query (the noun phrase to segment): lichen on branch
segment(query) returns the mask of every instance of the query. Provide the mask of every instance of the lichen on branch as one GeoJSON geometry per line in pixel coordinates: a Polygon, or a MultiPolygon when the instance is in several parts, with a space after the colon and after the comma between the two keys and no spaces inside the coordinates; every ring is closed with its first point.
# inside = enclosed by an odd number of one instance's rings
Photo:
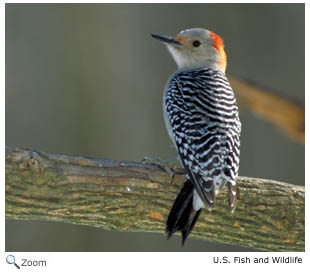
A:
{"type": "MultiPolygon", "coordinates": [[[[158,232],[164,234],[165,226],[165,221],[175,198],[184,180],[183,169],[177,168],[173,169],[175,176],[172,183],[170,173],[166,172],[161,165],[122,161],[55,155],[23,148],[6,147],[6,155],[5,206],[7,219],[39,220],[63,222],[98,227],[109,230],[145,232],[158,232]]],[[[267,251],[305,251],[305,187],[292,185],[282,182],[246,177],[237,177],[239,196],[236,212],[231,216],[228,208],[227,199],[227,191],[223,190],[217,197],[216,206],[211,212],[203,211],[190,237],[216,242],[242,246],[267,251]]]]}

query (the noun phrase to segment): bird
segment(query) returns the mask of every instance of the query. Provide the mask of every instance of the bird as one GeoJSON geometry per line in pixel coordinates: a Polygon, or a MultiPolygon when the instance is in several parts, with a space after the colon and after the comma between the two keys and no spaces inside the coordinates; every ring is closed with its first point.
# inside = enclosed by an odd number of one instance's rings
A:
{"type": "Polygon", "coordinates": [[[165,123],[168,133],[178,152],[179,157],[184,167],[186,175],[185,181],[171,208],[166,225],[166,232],[168,240],[176,232],[180,231],[182,235],[182,247],[191,232],[204,207],[211,211],[214,207],[216,195],[226,183],[228,190],[228,205],[232,214],[235,210],[237,199],[237,188],[236,179],[238,175],[240,152],[240,142],[241,126],[236,98],[229,82],[225,74],[227,63],[227,59],[224,47],[223,39],[212,31],[202,28],[192,28],[180,31],[175,37],[165,35],[151,34],[152,37],[164,43],[178,66],[177,70],[169,78],[164,88],[163,103],[163,110],[165,123]]]}

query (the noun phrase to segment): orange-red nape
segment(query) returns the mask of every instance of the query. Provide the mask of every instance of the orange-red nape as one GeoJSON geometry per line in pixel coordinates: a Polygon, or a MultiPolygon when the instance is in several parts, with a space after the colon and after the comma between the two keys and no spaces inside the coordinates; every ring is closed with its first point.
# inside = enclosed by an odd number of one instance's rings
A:
{"type": "Polygon", "coordinates": [[[218,50],[219,50],[224,47],[224,44],[222,38],[218,35],[211,31],[209,31],[211,38],[212,36],[213,42],[213,46],[218,50]]]}
{"type": "Polygon", "coordinates": [[[213,45],[217,50],[219,54],[219,57],[218,64],[223,71],[225,72],[227,63],[226,62],[226,54],[224,50],[224,44],[222,38],[218,35],[211,31],[209,31],[210,35],[213,40],[213,45]]]}

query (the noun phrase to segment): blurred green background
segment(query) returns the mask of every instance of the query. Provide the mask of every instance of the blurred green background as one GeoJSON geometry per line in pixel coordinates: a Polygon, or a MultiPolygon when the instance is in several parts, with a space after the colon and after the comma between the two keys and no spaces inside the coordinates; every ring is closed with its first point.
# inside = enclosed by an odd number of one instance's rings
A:
{"type": "MultiPolygon", "coordinates": [[[[176,70],[176,65],[163,45],[151,38],[150,33],[175,35],[181,30],[194,27],[203,27],[214,31],[223,37],[228,58],[228,74],[254,81],[285,97],[289,97],[303,104],[305,92],[305,17],[304,4],[6,4],[6,131],[6,145],[32,148],[53,153],[135,161],[140,161],[144,156],[168,159],[177,155],[165,129],[162,113],[162,90],[169,75],[176,70]]],[[[179,235],[167,241],[164,234],[140,233],[125,233],[59,223],[6,220],[6,251],[246,251],[246,248],[211,243],[189,239],[182,249],[179,235]]],[[[273,179],[303,185],[305,178],[305,154],[304,145],[293,142],[272,124],[258,118],[240,105],[242,126],[240,175],[273,179]]]]}

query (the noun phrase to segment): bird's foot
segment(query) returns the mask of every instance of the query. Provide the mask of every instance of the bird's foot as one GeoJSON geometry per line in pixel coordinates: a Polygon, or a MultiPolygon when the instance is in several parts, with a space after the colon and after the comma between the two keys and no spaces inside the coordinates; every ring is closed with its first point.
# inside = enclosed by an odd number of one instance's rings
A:
{"type": "Polygon", "coordinates": [[[178,157],[168,160],[163,160],[159,158],[154,158],[144,157],[142,161],[140,161],[144,164],[150,164],[158,166],[160,168],[168,173],[170,173],[169,174],[171,178],[171,184],[173,183],[175,175],[175,171],[176,169],[181,167],[179,160],[178,162],[178,157]]]}

